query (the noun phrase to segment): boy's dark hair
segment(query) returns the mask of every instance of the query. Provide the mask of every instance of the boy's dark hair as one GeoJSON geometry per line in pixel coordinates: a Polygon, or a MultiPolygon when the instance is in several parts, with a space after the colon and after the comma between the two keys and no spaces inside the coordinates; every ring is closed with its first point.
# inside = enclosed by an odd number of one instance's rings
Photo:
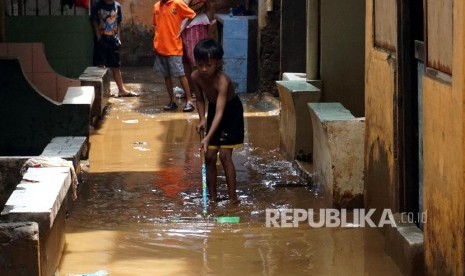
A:
{"type": "Polygon", "coordinates": [[[196,61],[203,61],[205,62],[211,59],[221,60],[223,56],[224,52],[222,47],[218,42],[213,39],[204,39],[199,41],[196,45],[194,49],[194,57],[196,61]]]}

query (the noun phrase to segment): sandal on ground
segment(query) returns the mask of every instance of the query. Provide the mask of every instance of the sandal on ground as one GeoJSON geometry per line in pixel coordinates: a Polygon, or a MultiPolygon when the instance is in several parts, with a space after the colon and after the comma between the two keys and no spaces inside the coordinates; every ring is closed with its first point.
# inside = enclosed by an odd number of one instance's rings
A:
{"type": "Polygon", "coordinates": [[[170,102],[170,103],[163,107],[163,108],[165,111],[169,111],[174,110],[178,108],[177,104],[174,102],[170,102]]]}
{"type": "Polygon", "coordinates": [[[120,93],[116,96],[119,97],[139,97],[140,95],[141,94],[131,91],[130,91],[126,93],[121,94],[123,93],[120,93]]]}
{"type": "Polygon", "coordinates": [[[194,109],[194,107],[192,103],[187,103],[183,109],[183,112],[192,112],[194,109]]]}

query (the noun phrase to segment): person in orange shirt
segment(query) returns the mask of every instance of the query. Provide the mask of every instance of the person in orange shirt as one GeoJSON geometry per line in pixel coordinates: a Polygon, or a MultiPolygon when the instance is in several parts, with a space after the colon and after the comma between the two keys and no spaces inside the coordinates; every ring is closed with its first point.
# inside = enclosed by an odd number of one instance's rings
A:
{"type": "Polygon", "coordinates": [[[182,23],[185,18],[192,20],[196,14],[183,0],[162,0],[154,4],[153,14],[154,36],[153,44],[155,52],[154,71],[164,77],[167,91],[171,101],[164,107],[164,110],[175,110],[178,108],[173,90],[173,86],[172,77],[178,77],[181,85],[186,94],[187,101],[186,105],[183,109],[184,112],[190,112],[194,110],[191,93],[184,70],[182,61],[183,51],[183,47],[182,40],[180,35],[182,23]]]}

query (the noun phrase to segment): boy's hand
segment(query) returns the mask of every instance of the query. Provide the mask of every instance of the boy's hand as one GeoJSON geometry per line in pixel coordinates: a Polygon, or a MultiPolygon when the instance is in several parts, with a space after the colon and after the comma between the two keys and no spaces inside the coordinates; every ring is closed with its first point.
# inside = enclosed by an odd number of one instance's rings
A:
{"type": "Polygon", "coordinates": [[[203,124],[199,123],[200,124],[196,127],[198,132],[200,133],[200,145],[199,150],[202,151],[202,149],[204,153],[206,153],[208,146],[208,141],[205,137],[205,127],[204,129],[203,124]]]}
{"type": "Polygon", "coordinates": [[[204,153],[206,153],[208,149],[208,143],[209,143],[208,139],[205,138],[201,141],[200,146],[200,150],[203,150],[204,153]]]}
{"type": "Polygon", "coordinates": [[[196,126],[196,130],[199,134],[200,132],[201,131],[205,131],[205,122],[204,121],[202,122],[198,122],[200,123],[196,126]]]}

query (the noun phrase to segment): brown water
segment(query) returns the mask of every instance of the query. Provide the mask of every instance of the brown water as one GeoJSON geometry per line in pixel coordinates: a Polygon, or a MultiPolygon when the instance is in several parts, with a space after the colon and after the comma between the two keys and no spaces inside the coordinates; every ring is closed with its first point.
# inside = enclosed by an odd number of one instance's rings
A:
{"type": "Polygon", "coordinates": [[[182,103],[178,112],[162,112],[160,107],[168,102],[162,81],[154,83],[133,84],[127,85],[143,94],[140,98],[111,98],[111,107],[102,125],[91,135],[90,168],[78,200],[67,221],[66,246],[60,269],[60,275],[87,273],[104,270],[111,275],[238,275],[400,275],[399,271],[383,250],[383,239],[378,229],[312,228],[303,224],[297,228],[265,228],[265,209],[270,208],[276,209],[299,208],[321,208],[326,206],[325,199],[320,197],[300,178],[290,162],[283,160],[279,152],[278,109],[272,102],[260,99],[255,95],[242,96],[246,112],[246,137],[244,147],[234,152],[240,205],[231,207],[226,199],[227,188],[223,174],[219,169],[219,191],[223,200],[208,208],[211,217],[226,216],[240,216],[240,224],[225,224],[197,219],[202,212],[202,200],[199,146],[199,138],[194,129],[197,121],[197,113],[181,113],[182,103]],[[188,217],[183,220],[172,220],[176,217],[188,217]]]}

